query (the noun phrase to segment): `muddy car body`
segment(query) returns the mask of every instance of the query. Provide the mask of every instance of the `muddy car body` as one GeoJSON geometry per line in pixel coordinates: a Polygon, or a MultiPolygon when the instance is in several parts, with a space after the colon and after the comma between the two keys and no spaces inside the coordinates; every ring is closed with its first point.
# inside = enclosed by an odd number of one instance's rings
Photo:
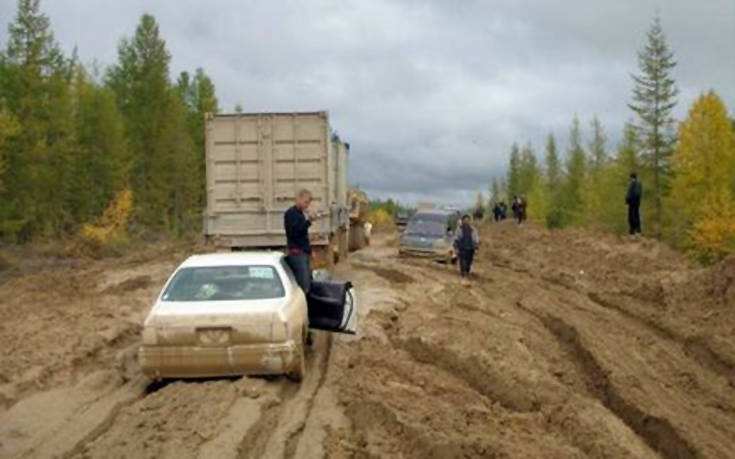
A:
{"type": "Polygon", "coordinates": [[[452,211],[436,210],[418,211],[409,221],[400,239],[399,246],[399,255],[406,256],[418,256],[430,258],[440,261],[453,262],[456,258],[453,246],[453,237],[458,221],[458,214],[452,211]]]}
{"type": "Polygon", "coordinates": [[[354,332],[356,311],[350,283],[315,282],[308,298],[303,294],[281,252],[237,252],[192,256],[179,266],[170,277],[144,322],[139,358],[143,372],[152,379],[229,376],[248,374],[286,374],[297,380],[302,378],[305,370],[304,349],[309,327],[333,331],[354,332]]]}

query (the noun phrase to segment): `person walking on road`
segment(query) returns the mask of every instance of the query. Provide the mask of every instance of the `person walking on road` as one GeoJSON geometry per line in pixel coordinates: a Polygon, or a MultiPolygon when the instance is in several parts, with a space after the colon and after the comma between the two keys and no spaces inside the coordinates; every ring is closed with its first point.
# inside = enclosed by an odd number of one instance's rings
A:
{"type": "Polygon", "coordinates": [[[512,207],[514,218],[519,225],[525,220],[526,216],[526,202],[523,197],[515,196],[513,202],[512,207]]]}
{"type": "Polygon", "coordinates": [[[479,247],[479,238],[476,229],[470,224],[470,215],[464,215],[461,220],[461,224],[456,232],[454,242],[454,247],[458,255],[461,278],[469,277],[475,252],[479,247]]]}
{"type": "Polygon", "coordinates": [[[641,233],[640,204],[642,197],[642,183],[637,179],[637,174],[634,172],[630,174],[630,181],[627,192],[625,201],[628,206],[628,214],[629,234],[633,235],[641,233]]]}
{"type": "Polygon", "coordinates": [[[291,268],[299,285],[305,294],[309,293],[312,279],[311,262],[311,245],[309,239],[308,230],[312,222],[321,217],[308,211],[310,205],[312,201],[312,195],[309,190],[303,189],[297,194],[295,205],[289,208],[284,214],[284,225],[287,241],[287,254],[286,261],[291,268]]]}

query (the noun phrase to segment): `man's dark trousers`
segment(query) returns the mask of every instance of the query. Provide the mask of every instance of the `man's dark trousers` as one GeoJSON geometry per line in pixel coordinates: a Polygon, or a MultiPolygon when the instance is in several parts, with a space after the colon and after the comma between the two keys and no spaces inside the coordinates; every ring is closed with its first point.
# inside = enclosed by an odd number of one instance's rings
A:
{"type": "Polygon", "coordinates": [[[460,265],[460,272],[463,277],[468,276],[470,272],[473,261],[474,255],[474,250],[460,250],[458,254],[459,261],[460,265]]]}
{"type": "Polygon", "coordinates": [[[294,255],[288,255],[286,259],[293,272],[297,282],[306,295],[310,290],[312,279],[312,275],[310,259],[310,254],[296,254],[294,255]]]}
{"type": "Polygon", "coordinates": [[[628,211],[629,233],[632,235],[637,233],[641,233],[641,226],[640,215],[639,211],[640,205],[638,204],[628,204],[628,211]]]}

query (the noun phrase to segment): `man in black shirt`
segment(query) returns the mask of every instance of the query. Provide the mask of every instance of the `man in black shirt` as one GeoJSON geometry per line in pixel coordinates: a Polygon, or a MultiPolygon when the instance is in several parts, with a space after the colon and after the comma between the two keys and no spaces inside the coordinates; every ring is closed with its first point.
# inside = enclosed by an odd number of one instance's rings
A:
{"type": "Polygon", "coordinates": [[[628,213],[629,233],[632,235],[641,232],[641,223],[639,210],[642,196],[642,187],[641,183],[637,178],[637,174],[634,172],[629,175],[631,179],[626,196],[626,203],[628,206],[628,213]]]}
{"type": "Polygon", "coordinates": [[[299,285],[306,295],[309,292],[312,278],[311,267],[311,246],[308,234],[308,229],[313,221],[320,217],[307,211],[312,200],[312,193],[305,189],[299,192],[297,196],[295,205],[288,209],[284,215],[284,227],[286,232],[287,244],[287,256],[286,260],[293,272],[299,285]]]}

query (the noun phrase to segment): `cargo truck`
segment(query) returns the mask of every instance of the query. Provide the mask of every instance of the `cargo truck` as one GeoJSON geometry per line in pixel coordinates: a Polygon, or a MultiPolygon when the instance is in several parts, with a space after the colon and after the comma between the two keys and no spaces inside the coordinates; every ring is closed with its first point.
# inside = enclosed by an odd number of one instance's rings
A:
{"type": "Polygon", "coordinates": [[[340,140],[331,128],[327,111],[314,112],[217,114],[208,114],[205,121],[206,151],[206,207],[203,219],[204,237],[218,248],[235,250],[256,249],[282,249],[286,243],[282,214],[294,203],[295,195],[302,189],[309,189],[313,195],[312,210],[327,215],[310,226],[310,235],[312,239],[314,269],[331,269],[336,259],[347,255],[350,211],[347,196],[347,168],[349,153],[349,144],[340,140]]]}

